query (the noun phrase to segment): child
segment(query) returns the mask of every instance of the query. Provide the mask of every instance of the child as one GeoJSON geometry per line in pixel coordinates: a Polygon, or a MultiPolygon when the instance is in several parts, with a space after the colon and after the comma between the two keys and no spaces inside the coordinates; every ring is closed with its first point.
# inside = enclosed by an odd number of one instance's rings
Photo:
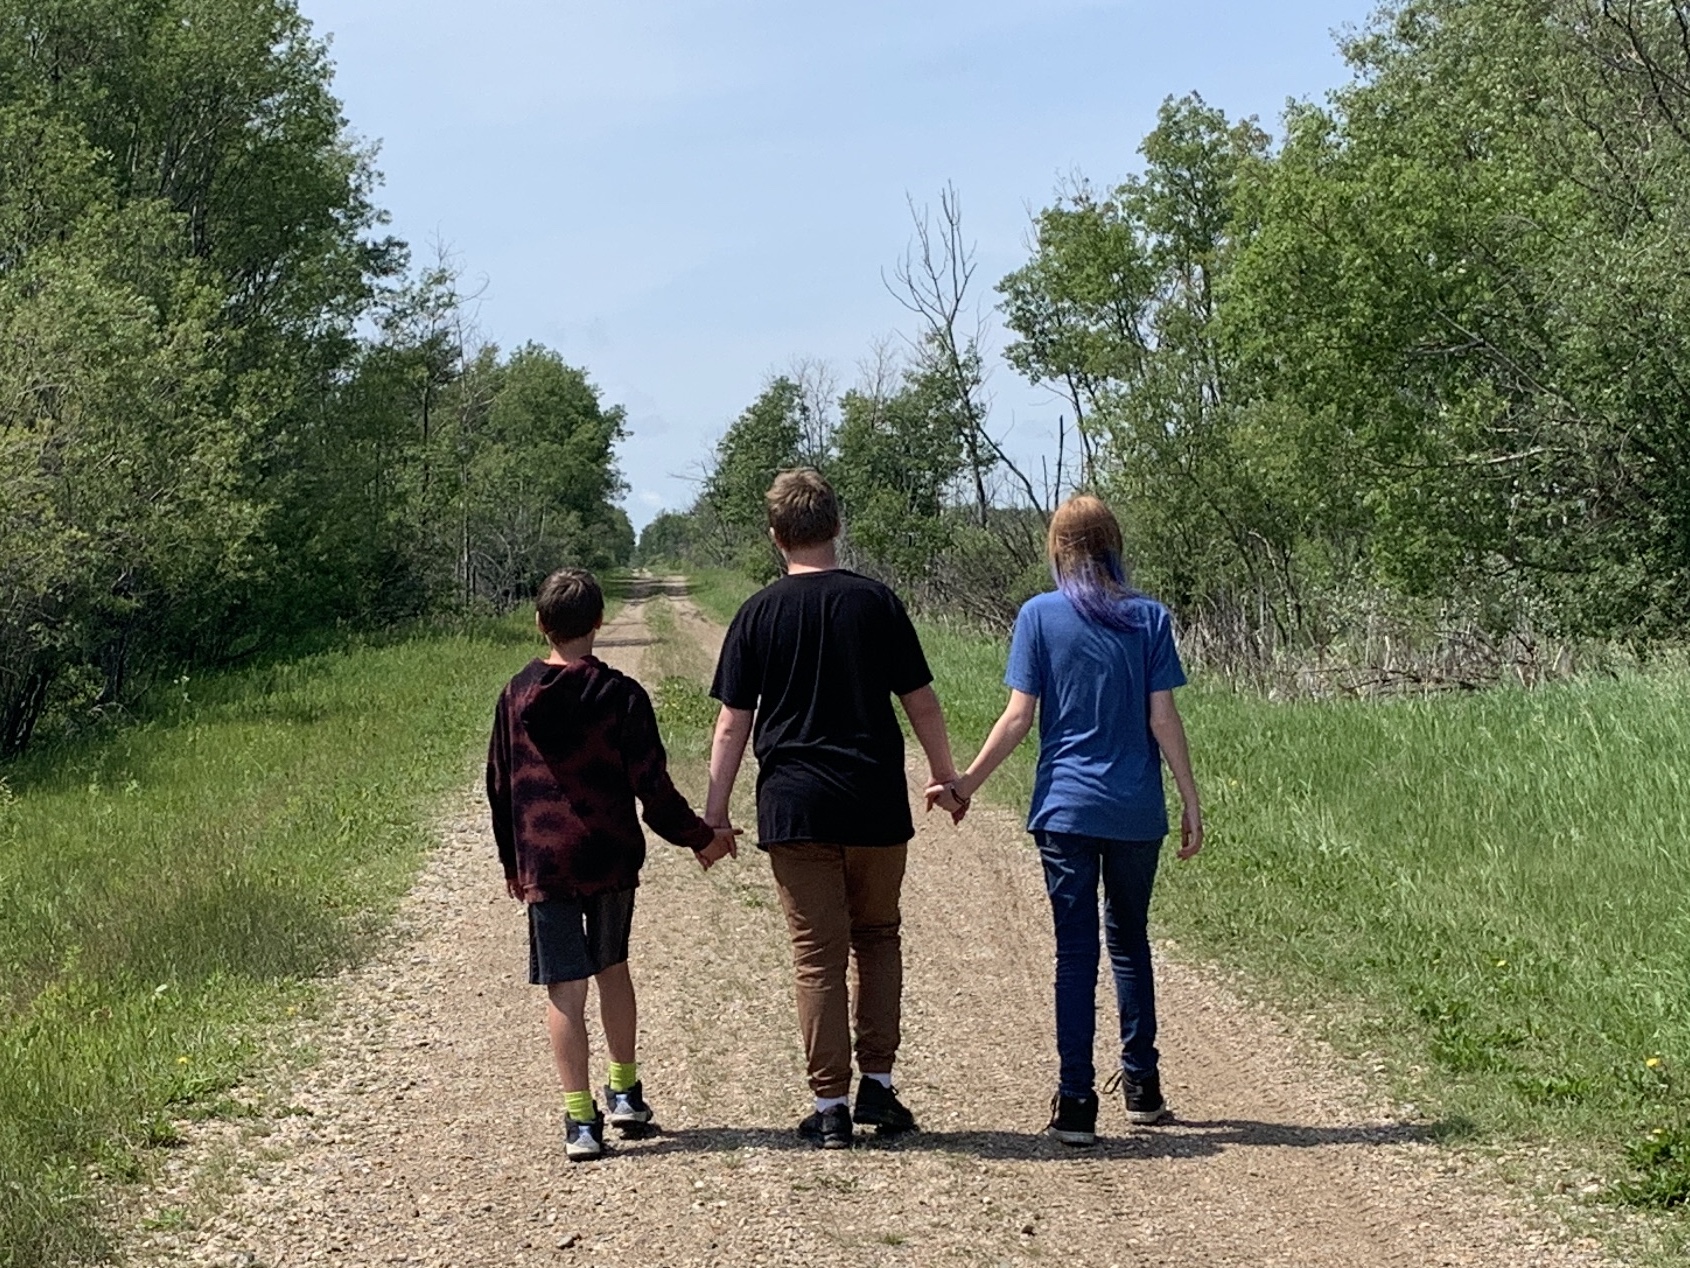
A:
{"type": "Polygon", "coordinates": [[[1048,1131],[1067,1145],[1093,1144],[1098,1110],[1093,1053],[1099,960],[1098,887],[1103,884],[1106,940],[1119,1005],[1120,1085],[1128,1122],[1149,1125],[1167,1117],[1155,1044],[1157,1024],[1147,914],[1162,844],[1169,828],[1160,766],[1167,762],[1183,804],[1178,859],[1193,858],[1203,846],[1203,822],[1185,734],[1172,692],[1185,682],[1166,608],[1129,587],[1123,560],[1123,536],[1113,512],[1098,498],[1080,494],[1059,508],[1049,524],[1048,551],[1057,591],[1036,596],[1022,607],[1015,624],[1006,678],[1011,698],[981,751],[961,778],[931,784],[927,801],[960,815],[975,792],[1030,731],[1036,714],[1040,729],[1038,765],[1029,819],[1045,871],[1056,940],[1055,1014],[1060,1073],[1048,1131]]]}
{"type": "Polygon", "coordinates": [[[603,593],[590,572],[565,568],[546,579],[537,598],[537,624],[551,647],[547,659],[533,661],[506,686],[498,701],[485,777],[495,836],[509,894],[528,905],[531,983],[547,987],[549,1040],[566,1096],[565,1148],[571,1162],[600,1157],[606,1120],[625,1134],[640,1134],[653,1119],[636,1067],[637,1004],[627,964],[635,891],[646,848],[633,803],[638,796],[651,829],[673,844],[692,848],[705,868],[737,850],[731,830],[714,830],[695,814],[670,780],[651,701],[641,685],[591,654],[604,611],[603,593]],[[601,1017],[611,1059],[606,1094],[608,1115],[600,1114],[589,1084],[589,1058],[584,1016],[589,978],[597,981],[601,1017]]]}
{"type": "Polygon", "coordinates": [[[943,715],[916,631],[899,599],[884,585],[841,568],[835,547],[842,528],[836,495],[819,472],[801,469],[780,474],[766,496],[771,535],[786,561],[786,575],[748,600],[735,616],[722,648],[711,694],[722,704],[713,741],[706,819],[726,826],[730,796],[748,742],[755,734],[759,843],[767,852],[792,941],[798,1011],[815,1110],[797,1126],[801,1138],[823,1149],[851,1147],[854,1122],[891,1136],[915,1129],[915,1117],[896,1095],[891,1076],[901,1039],[901,888],[913,826],[905,775],[904,742],[891,702],[897,697],[940,785],[956,778],[943,715]],[[854,1056],[861,1078],[854,1108],[848,1103],[854,1056]],[[848,982],[848,961],[855,964],[855,984],[848,982]]]}

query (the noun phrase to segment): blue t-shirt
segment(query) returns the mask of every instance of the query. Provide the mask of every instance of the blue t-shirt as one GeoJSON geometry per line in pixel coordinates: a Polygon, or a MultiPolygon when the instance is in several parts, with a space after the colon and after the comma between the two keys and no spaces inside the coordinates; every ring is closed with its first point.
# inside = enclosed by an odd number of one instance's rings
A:
{"type": "Polygon", "coordinates": [[[1086,620],[1061,593],[1036,595],[1021,608],[1015,624],[1005,681],[1010,688],[1039,697],[1040,750],[1028,828],[1134,841],[1159,839],[1169,832],[1159,749],[1149,729],[1149,695],[1187,682],[1173,639],[1169,613],[1161,604],[1143,597],[1128,600],[1142,628],[1126,633],[1086,620]]]}

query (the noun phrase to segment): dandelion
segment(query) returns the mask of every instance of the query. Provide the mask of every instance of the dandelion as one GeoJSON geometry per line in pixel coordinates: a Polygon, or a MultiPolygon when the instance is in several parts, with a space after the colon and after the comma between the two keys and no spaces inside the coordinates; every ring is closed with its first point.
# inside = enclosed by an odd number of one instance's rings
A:
{"type": "Polygon", "coordinates": [[[189,1064],[189,1057],[185,1055],[181,1055],[176,1060],[178,1065],[185,1065],[189,1064]]]}
{"type": "Polygon", "coordinates": [[[1659,1055],[1647,1058],[1644,1064],[1648,1069],[1658,1069],[1663,1064],[1663,1060],[1659,1055]]]}
{"type": "Polygon", "coordinates": [[[1509,962],[1505,959],[1499,959],[1495,961],[1495,967],[1500,968],[1506,968],[1509,962]]]}

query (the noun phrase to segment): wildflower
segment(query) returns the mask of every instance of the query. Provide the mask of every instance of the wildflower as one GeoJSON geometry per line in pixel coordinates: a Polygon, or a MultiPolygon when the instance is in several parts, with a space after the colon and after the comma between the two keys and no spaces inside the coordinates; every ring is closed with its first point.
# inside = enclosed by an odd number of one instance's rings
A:
{"type": "Polygon", "coordinates": [[[1647,1068],[1652,1069],[1658,1069],[1663,1063],[1661,1056],[1650,1056],[1644,1063],[1647,1068]]]}
{"type": "Polygon", "coordinates": [[[189,1057],[185,1055],[182,1055],[177,1058],[177,1065],[187,1065],[189,1062],[189,1057]]]}

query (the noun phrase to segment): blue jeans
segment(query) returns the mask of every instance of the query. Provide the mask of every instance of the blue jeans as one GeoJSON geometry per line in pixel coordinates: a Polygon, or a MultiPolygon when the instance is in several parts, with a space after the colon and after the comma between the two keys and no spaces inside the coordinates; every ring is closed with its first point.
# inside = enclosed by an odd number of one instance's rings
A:
{"type": "Polygon", "coordinates": [[[1115,981],[1120,1020],[1121,1066],[1131,1077],[1141,1078],[1157,1072],[1155,997],[1147,923],[1149,906],[1162,840],[1135,842],[1075,834],[1034,832],[1044,868],[1054,923],[1056,948],[1055,1012],[1061,1093],[1081,1098],[1094,1092],[1093,1048],[1096,1024],[1096,987],[1100,956],[1098,884],[1103,883],[1104,931],[1115,981]]]}

